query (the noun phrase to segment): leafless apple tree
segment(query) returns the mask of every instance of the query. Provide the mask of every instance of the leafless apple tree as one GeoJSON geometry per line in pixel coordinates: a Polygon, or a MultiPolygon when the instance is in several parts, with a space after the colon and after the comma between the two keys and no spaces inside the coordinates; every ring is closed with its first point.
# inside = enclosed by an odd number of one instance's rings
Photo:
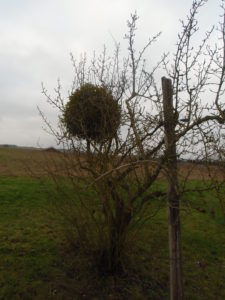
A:
{"type": "MultiPolygon", "coordinates": [[[[179,159],[201,160],[207,163],[215,157],[215,148],[224,131],[225,110],[224,95],[225,59],[225,18],[223,0],[221,7],[223,13],[222,20],[217,27],[209,28],[201,42],[197,45],[194,38],[199,32],[197,17],[198,10],[208,1],[194,0],[187,19],[181,22],[181,29],[174,54],[164,53],[154,65],[150,67],[146,60],[146,53],[159,37],[160,33],[151,38],[143,48],[138,52],[135,45],[136,26],[138,18],[135,13],[128,22],[128,32],[125,37],[128,43],[128,57],[120,58],[120,44],[115,44],[114,54],[110,57],[105,48],[99,57],[95,55],[91,61],[84,56],[78,61],[71,55],[75,74],[70,96],[87,83],[108,89],[121,109],[120,127],[111,136],[98,140],[83,136],[70,134],[64,120],[67,102],[63,97],[60,82],[56,90],[56,97],[51,97],[43,85],[43,92],[48,102],[60,111],[60,121],[57,130],[50,124],[44,114],[40,111],[47,127],[64,150],[62,157],[64,169],[52,172],[52,176],[59,186],[64,182],[62,192],[67,200],[68,205],[63,206],[68,219],[77,231],[80,243],[98,251],[99,265],[109,272],[122,271],[126,242],[132,229],[136,229],[141,220],[151,217],[146,207],[155,199],[168,199],[169,220],[170,286],[171,299],[183,299],[181,238],[180,227],[180,201],[187,190],[186,183],[191,171],[179,174],[179,159]],[[168,184],[167,194],[161,190],[156,190],[154,185],[158,178],[167,178],[168,184]],[[209,41],[214,34],[219,34],[220,38],[215,45],[209,41]],[[162,81],[158,81],[159,76],[163,76],[162,81]],[[67,189],[68,179],[71,183],[67,189]]],[[[110,119],[114,111],[107,111],[103,117],[110,119]]],[[[98,105],[97,110],[102,110],[98,105]]]]}

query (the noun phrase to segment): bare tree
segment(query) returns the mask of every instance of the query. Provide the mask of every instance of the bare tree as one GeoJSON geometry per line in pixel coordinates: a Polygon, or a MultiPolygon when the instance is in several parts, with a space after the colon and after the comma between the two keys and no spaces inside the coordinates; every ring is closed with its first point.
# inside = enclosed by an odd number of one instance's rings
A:
{"type": "MultiPolygon", "coordinates": [[[[63,121],[67,103],[62,99],[60,83],[56,91],[56,97],[52,98],[43,86],[43,91],[49,103],[58,108],[61,113],[59,127],[56,131],[48,122],[44,115],[40,112],[48,128],[65,150],[63,174],[71,181],[74,191],[69,193],[72,203],[79,202],[89,215],[85,221],[81,218],[71,216],[71,220],[76,228],[81,240],[88,244],[90,233],[94,228],[98,248],[100,252],[99,266],[105,266],[109,272],[117,272],[123,270],[123,256],[129,230],[139,223],[139,214],[146,212],[145,208],[153,199],[166,197],[162,190],[156,191],[153,186],[158,177],[164,174],[168,181],[168,191],[170,263],[170,299],[183,299],[182,264],[180,222],[180,200],[186,191],[187,173],[180,177],[177,162],[179,158],[190,158],[194,160],[209,161],[212,138],[224,130],[224,103],[222,99],[224,93],[225,31],[225,21],[224,6],[222,0],[223,19],[218,28],[211,28],[199,44],[191,42],[199,30],[196,16],[199,10],[207,1],[203,0],[194,0],[188,18],[181,22],[181,30],[174,55],[163,54],[150,71],[144,57],[147,50],[158,38],[160,33],[150,39],[140,52],[135,52],[135,36],[138,17],[135,13],[128,22],[128,33],[125,37],[128,43],[128,57],[120,59],[120,46],[116,43],[114,56],[108,56],[105,48],[99,57],[94,56],[89,63],[85,55],[79,62],[71,56],[75,74],[70,96],[87,83],[107,88],[121,107],[121,122],[116,134],[102,142],[70,135],[63,121]],[[210,45],[210,39],[214,32],[219,32],[221,38],[215,46],[210,45]],[[95,197],[82,193],[89,188],[94,191],[95,197]],[[169,77],[162,79],[162,84],[155,79],[162,73],[169,77]],[[95,225],[90,227],[90,222],[95,225]]],[[[54,179],[59,183],[59,176],[53,175],[54,179]]],[[[67,213],[72,209],[70,205],[67,213]]]]}

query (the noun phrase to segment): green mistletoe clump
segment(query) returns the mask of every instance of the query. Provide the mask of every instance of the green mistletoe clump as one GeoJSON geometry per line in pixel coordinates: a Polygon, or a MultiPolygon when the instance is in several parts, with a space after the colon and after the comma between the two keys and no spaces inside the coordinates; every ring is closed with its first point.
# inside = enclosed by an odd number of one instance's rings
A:
{"type": "Polygon", "coordinates": [[[93,141],[100,142],[107,140],[115,136],[120,124],[121,115],[121,111],[120,106],[116,100],[113,97],[112,93],[105,87],[101,87],[88,83],[86,83],[74,92],[69,98],[69,100],[66,106],[63,118],[64,123],[66,126],[67,130],[72,136],[93,141]]]}

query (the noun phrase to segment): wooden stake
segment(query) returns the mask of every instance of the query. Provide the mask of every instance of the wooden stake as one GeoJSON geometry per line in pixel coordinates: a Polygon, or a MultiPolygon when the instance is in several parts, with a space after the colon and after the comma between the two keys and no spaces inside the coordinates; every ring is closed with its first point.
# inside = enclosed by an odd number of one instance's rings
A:
{"type": "Polygon", "coordinates": [[[176,120],[174,111],[173,106],[173,96],[172,83],[170,79],[163,77],[162,80],[163,102],[164,118],[165,141],[167,162],[167,187],[168,209],[168,219],[169,241],[170,270],[170,300],[183,300],[183,285],[182,262],[181,239],[180,217],[179,204],[178,180],[177,167],[176,142],[175,132],[176,120]]]}

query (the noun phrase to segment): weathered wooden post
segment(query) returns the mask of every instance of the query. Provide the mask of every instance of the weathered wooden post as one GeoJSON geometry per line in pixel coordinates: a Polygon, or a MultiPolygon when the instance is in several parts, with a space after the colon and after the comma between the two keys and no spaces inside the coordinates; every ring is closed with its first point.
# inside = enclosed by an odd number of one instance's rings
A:
{"type": "Polygon", "coordinates": [[[178,180],[177,167],[176,143],[175,130],[177,119],[175,116],[173,105],[173,93],[172,84],[171,80],[164,77],[162,77],[163,104],[164,118],[165,142],[166,149],[167,167],[167,187],[168,209],[168,219],[169,241],[170,270],[170,300],[183,300],[183,285],[182,262],[181,239],[180,217],[179,204],[178,180]]]}

